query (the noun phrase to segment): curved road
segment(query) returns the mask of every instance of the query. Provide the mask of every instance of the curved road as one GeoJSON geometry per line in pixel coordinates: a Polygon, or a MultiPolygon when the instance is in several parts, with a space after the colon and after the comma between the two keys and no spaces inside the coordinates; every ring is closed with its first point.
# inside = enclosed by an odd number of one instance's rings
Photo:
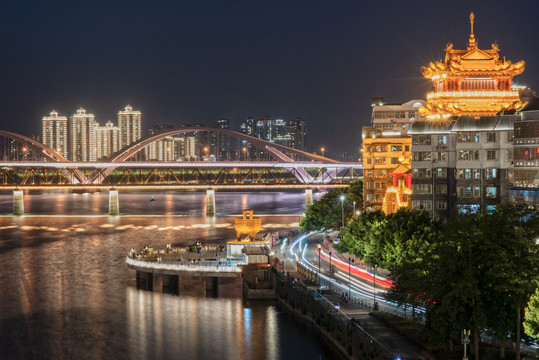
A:
{"type": "MultiPolygon", "coordinates": [[[[281,254],[286,260],[295,265],[298,261],[304,267],[320,274],[321,285],[339,293],[350,293],[352,298],[358,299],[372,307],[375,300],[380,309],[404,316],[411,316],[412,312],[409,307],[406,312],[394,302],[386,300],[384,296],[387,290],[391,285],[391,280],[376,275],[376,285],[374,286],[374,274],[353,264],[349,264],[345,256],[331,249],[331,244],[325,239],[328,234],[330,239],[338,235],[336,231],[329,234],[322,232],[314,232],[297,237],[289,246],[281,246],[281,254]],[[331,252],[331,266],[333,270],[330,275],[330,250],[331,252]]],[[[537,347],[527,345],[523,342],[521,346],[521,352],[533,355],[537,347]]],[[[416,316],[424,316],[424,308],[415,308],[416,316]]],[[[484,342],[490,342],[489,336],[482,336],[484,342]]]]}
{"type": "MultiPolygon", "coordinates": [[[[287,251],[282,250],[282,254],[289,261],[293,263],[300,262],[302,266],[320,275],[321,285],[337,293],[349,293],[351,297],[359,300],[372,307],[375,301],[382,310],[405,315],[404,309],[393,302],[387,301],[384,296],[392,281],[368,271],[354,264],[349,264],[346,257],[331,249],[331,243],[327,242],[325,232],[313,232],[298,237],[289,245],[287,251]],[[332,270],[330,274],[330,261],[332,270]]],[[[337,231],[328,234],[331,239],[337,235],[337,231]]],[[[411,309],[407,309],[406,315],[411,316],[411,309]]],[[[423,313],[422,309],[416,309],[416,313],[423,313]]]]}

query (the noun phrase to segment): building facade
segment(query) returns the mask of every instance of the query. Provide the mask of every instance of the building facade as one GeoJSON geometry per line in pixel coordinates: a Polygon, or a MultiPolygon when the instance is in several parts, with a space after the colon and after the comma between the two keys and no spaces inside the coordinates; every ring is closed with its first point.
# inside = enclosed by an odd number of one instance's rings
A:
{"type": "Polygon", "coordinates": [[[426,103],[421,100],[414,100],[403,103],[384,103],[382,98],[374,98],[372,104],[373,110],[371,127],[362,127],[364,179],[363,189],[364,193],[364,210],[369,211],[381,210],[387,213],[392,213],[401,208],[409,208],[411,191],[411,138],[407,133],[411,123],[419,117],[418,108],[426,103]]]}
{"type": "Polygon", "coordinates": [[[512,187],[509,191],[509,200],[514,203],[523,203],[539,211],[539,99],[534,99],[521,110],[519,119],[515,121],[514,128],[513,151],[514,165],[509,177],[511,182],[512,187]]]}
{"type": "MultiPolygon", "coordinates": [[[[229,135],[215,132],[212,132],[211,135],[210,153],[215,155],[217,161],[230,161],[232,156],[231,147],[231,140],[229,135]]],[[[212,126],[221,129],[230,129],[230,121],[227,119],[220,119],[212,126]]]]}
{"type": "MultiPolygon", "coordinates": [[[[307,123],[305,119],[298,118],[287,123],[284,119],[274,119],[269,115],[264,119],[256,120],[252,117],[250,117],[240,125],[240,131],[244,134],[260,138],[264,140],[296,149],[305,151],[307,144],[306,140],[307,130],[307,123]]],[[[241,153],[235,156],[241,159],[265,159],[270,155],[263,149],[255,150],[248,141],[242,140],[240,144],[241,153]]],[[[295,155],[289,154],[293,157],[295,155]]]]}
{"type": "Polygon", "coordinates": [[[474,117],[464,116],[448,121],[419,121],[413,124],[409,132],[412,137],[412,176],[413,182],[412,209],[429,211],[435,218],[453,216],[457,211],[474,212],[482,208],[490,210],[501,202],[506,202],[510,185],[508,180],[512,163],[512,148],[513,126],[518,117],[514,115],[498,115],[494,116],[474,117]]]}
{"type": "Polygon", "coordinates": [[[42,136],[43,144],[56,151],[68,159],[69,146],[68,137],[68,120],[66,116],[59,116],[57,112],[54,109],[50,114],[50,116],[46,116],[42,118],[42,136]]]}
{"type": "Polygon", "coordinates": [[[69,158],[73,161],[96,161],[97,157],[97,149],[95,145],[96,138],[95,135],[95,116],[92,114],[87,114],[85,109],[81,108],[77,110],[76,114],[71,115],[69,124],[70,128],[70,145],[69,158]]]}
{"type": "Polygon", "coordinates": [[[108,158],[119,150],[119,128],[109,121],[106,125],[102,127],[96,124],[95,131],[96,141],[95,141],[97,152],[96,156],[98,161],[108,158]]]}
{"type": "Polygon", "coordinates": [[[134,110],[131,106],[127,105],[124,110],[118,112],[118,126],[120,130],[119,137],[119,145],[121,149],[137,141],[141,138],[141,111],[134,110]]]}

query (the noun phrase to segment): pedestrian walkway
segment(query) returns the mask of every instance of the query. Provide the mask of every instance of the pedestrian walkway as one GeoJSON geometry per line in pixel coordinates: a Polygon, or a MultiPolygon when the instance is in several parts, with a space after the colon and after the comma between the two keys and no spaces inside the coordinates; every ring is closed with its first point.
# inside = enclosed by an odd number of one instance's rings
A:
{"type": "Polygon", "coordinates": [[[371,309],[365,306],[359,304],[343,303],[341,300],[341,295],[333,292],[328,294],[324,294],[324,297],[333,303],[339,303],[341,312],[351,319],[355,319],[356,323],[386,348],[391,351],[397,353],[406,354],[410,357],[416,359],[435,359],[427,354],[415,345],[412,344],[399,334],[379,320],[369,315],[371,309]]]}
{"type": "MultiPolygon", "coordinates": [[[[323,296],[328,301],[332,303],[338,303],[340,307],[339,311],[351,319],[354,318],[357,324],[388,350],[398,354],[403,354],[405,359],[435,359],[424,351],[409,342],[403,337],[387,326],[379,320],[369,315],[370,308],[360,303],[342,303],[341,294],[325,290],[323,296]]],[[[288,257],[283,256],[284,266],[284,271],[290,274],[290,276],[300,283],[307,282],[305,278],[297,272],[295,261],[291,261],[288,257]]],[[[316,290],[318,286],[308,286],[312,289],[316,290]]]]}

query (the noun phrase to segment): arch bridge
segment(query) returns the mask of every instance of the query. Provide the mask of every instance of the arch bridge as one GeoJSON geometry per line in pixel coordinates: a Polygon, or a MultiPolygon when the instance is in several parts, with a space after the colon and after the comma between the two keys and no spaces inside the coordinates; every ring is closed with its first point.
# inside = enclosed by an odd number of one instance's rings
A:
{"type": "Polygon", "coordinates": [[[12,132],[0,131],[0,135],[21,142],[35,150],[32,161],[23,157],[23,161],[0,161],[0,190],[14,190],[14,213],[23,213],[23,190],[37,190],[58,189],[110,191],[110,213],[118,213],[118,190],[136,190],[145,189],[174,190],[199,189],[207,191],[207,211],[210,215],[215,212],[215,190],[254,189],[292,189],[305,190],[307,207],[312,203],[312,189],[345,187],[362,176],[362,165],[358,163],[343,163],[321,156],[270,142],[226,129],[195,127],[185,127],[164,132],[144,138],[126,147],[103,162],[76,162],[70,161],[57,152],[34,140],[12,132]],[[135,161],[143,149],[158,141],[170,137],[202,131],[212,132],[238,138],[265,155],[264,161],[203,161],[193,162],[177,161],[173,162],[135,161]],[[41,158],[34,155],[40,154],[41,158]]]}

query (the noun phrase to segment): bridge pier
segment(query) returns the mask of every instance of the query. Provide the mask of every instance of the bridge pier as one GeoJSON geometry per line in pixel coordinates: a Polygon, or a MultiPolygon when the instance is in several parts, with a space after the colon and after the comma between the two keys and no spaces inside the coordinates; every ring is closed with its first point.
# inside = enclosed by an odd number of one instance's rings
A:
{"type": "Polygon", "coordinates": [[[311,189],[305,189],[305,211],[307,211],[309,207],[313,205],[313,190],[311,189]]]}
{"type": "Polygon", "coordinates": [[[109,193],[109,215],[115,215],[119,214],[119,205],[118,190],[110,190],[109,193]]]}
{"type": "Polygon", "coordinates": [[[13,215],[20,215],[24,214],[24,194],[22,190],[14,190],[13,193],[13,215]]]}
{"type": "Polygon", "coordinates": [[[215,190],[211,189],[209,189],[207,190],[206,203],[206,215],[210,215],[211,216],[215,215],[215,190]]]}

